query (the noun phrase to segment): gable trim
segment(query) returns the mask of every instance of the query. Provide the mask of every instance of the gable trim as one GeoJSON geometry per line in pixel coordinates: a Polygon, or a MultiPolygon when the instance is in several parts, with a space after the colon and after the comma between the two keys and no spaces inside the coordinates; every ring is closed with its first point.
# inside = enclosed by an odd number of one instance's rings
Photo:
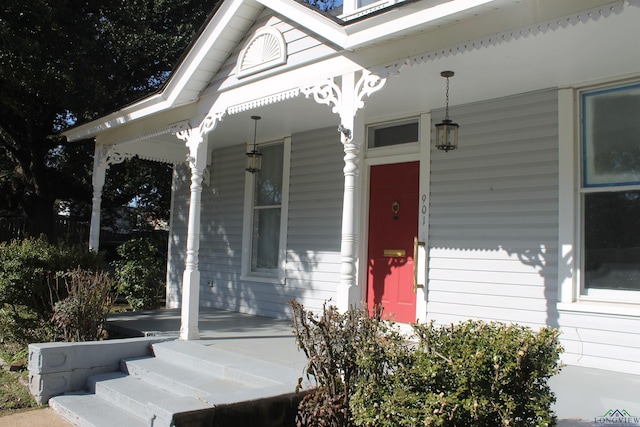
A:
{"type": "Polygon", "coordinates": [[[239,57],[236,74],[239,79],[272,68],[285,64],[287,61],[287,50],[283,35],[275,27],[263,27],[256,30],[252,38],[242,51],[239,57]]]}
{"type": "Polygon", "coordinates": [[[268,105],[289,99],[297,97],[300,93],[300,88],[295,88],[290,90],[281,92],[260,98],[243,103],[234,105],[227,108],[227,114],[235,114],[253,109],[262,106],[268,105]]]}

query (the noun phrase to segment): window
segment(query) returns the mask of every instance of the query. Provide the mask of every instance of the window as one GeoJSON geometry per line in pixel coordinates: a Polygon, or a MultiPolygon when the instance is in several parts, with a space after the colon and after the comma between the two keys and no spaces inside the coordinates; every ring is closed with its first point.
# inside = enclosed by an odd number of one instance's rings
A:
{"type": "Polygon", "coordinates": [[[582,286],[580,296],[590,298],[627,301],[638,299],[638,293],[632,291],[640,291],[640,84],[582,92],[581,101],[582,124],[581,151],[582,168],[580,196],[581,216],[582,286]]]}
{"type": "Polygon", "coordinates": [[[367,127],[367,148],[377,148],[410,143],[417,143],[419,139],[418,134],[418,119],[413,119],[405,121],[388,123],[367,127]]]}
{"type": "Polygon", "coordinates": [[[284,276],[283,266],[286,243],[286,232],[289,166],[290,137],[282,142],[258,146],[258,150],[263,156],[261,172],[253,174],[247,174],[245,205],[245,215],[243,243],[243,275],[249,280],[281,281],[284,276]]]}

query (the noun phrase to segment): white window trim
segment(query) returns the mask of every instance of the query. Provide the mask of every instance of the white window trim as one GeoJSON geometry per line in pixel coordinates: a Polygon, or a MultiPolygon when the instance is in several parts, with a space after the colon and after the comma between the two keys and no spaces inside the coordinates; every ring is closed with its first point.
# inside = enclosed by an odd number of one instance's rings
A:
{"type": "Polygon", "coordinates": [[[585,87],[580,89],[570,88],[560,89],[558,93],[559,142],[558,147],[559,163],[558,222],[559,226],[558,239],[558,310],[620,315],[640,316],[640,292],[609,290],[589,290],[590,295],[585,295],[582,290],[581,263],[582,258],[581,249],[582,217],[581,200],[582,194],[580,157],[581,133],[579,127],[581,122],[580,98],[582,90],[589,89],[585,87]]]}
{"type": "MultiPolygon", "coordinates": [[[[257,273],[251,271],[251,255],[252,233],[254,179],[250,173],[245,173],[245,189],[243,225],[242,249],[241,280],[251,282],[278,284],[286,285],[286,258],[289,192],[291,149],[291,137],[285,137],[283,140],[283,165],[281,213],[278,265],[279,265],[277,274],[257,273]]],[[[253,149],[248,144],[247,149],[253,149]]],[[[268,143],[258,144],[261,145],[268,145],[268,143]]],[[[279,141],[274,141],[270,143],[281,142],[279,141]]]]}
{"type": "Polygon", "coordinates": [[[343,13],[338,17],[343,20],[347,21],[370,14],[376,11],[392,6],[406,0],[379,0],[363,6],[358,6],[359,0],[343,0],[343,13]]]}
{"type": "Polygon", "coordinates": [[[414,116],[405,118],[383,121],[369,124],[365,126],[365,142],[363,146],[366,158],[383,157],[389,157],[394,155],[409,154],[417,153],[420,149],[420,133],[421,129],[420,116],[414,116]],[[379,147],[369,147],[370,140],[369,135],[370,129],[392,127],[409,124],[413,124],[416,123],[418,127],[418,137],[416,141],[379,147]]]}

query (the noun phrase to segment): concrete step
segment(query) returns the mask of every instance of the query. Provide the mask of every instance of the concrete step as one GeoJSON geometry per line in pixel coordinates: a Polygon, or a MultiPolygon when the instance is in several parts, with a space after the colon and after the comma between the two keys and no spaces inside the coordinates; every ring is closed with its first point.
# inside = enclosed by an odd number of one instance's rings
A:
{"type": "Polygon", "coordinates": [[[135,415],[122,409],[91,393],[78,393],[76,394],[67,394],[51,398],[48,403],[51,408],[75,426],[82,427],[111,427],[116,426],[139,427],[149,427],[151,425],[151,419],[146,419],[135,415]]]}
{"type": "Polygon", "coordinates": [[[154,420],[154,426],[171,426],[173,414],[187,412],[198,411],[211,408],[212,405],[194,397],[179,396],[173,393],[163,390],[148,383],[143,380],[130,376],[122,372],[111,373],[93,376],[88,379],[88,389],[97,396],[133,414],[146,414],[146,418],[154,420]]]}
{"type": "Polygon", "coordinates": [[[168,341],[152,346],[152,350],[156,358],[186,367],[230,381],[249,385],[254,388],[270,387],[288,384],[294,389],[298,379],[304,373],[299,366],[290,366],[285,359],[281,364],[267,361],[235,352],[217,348],[213,345],[207,345],[186,341],[168,341]]]}
{"type": "Polygon", "coordinates": [[[204,399],[210,403],[216,404],[209,399],[218,395],[223,395],[227,393],[240,392],[253,388],[251,384],[244,384],[227,380],[201,371],[188,368],[157,358],[124,359],[121,365],[122,371],[134,378],[143,380],[147,383],[165,391],[170,392],[176,395],[204,399]]]}
{"type": "Polygon", "coordinates": [[[52,407],[75,425],[83,427],[120,426],[152,426],[157,427],[210,425],[215,426],[251,426],[292,425],[299,397],[295,395],[296,384],[301,373],[299,366],[289,367],[286,361],[278,363],[197,343],[182,341],[169,341],[161,345],[153,346],[153,356],[122,359],[120,363],[120,371],[90,376],[86,382],[87,392],[70,394],[53,398],[50,402],[52,407]]]}

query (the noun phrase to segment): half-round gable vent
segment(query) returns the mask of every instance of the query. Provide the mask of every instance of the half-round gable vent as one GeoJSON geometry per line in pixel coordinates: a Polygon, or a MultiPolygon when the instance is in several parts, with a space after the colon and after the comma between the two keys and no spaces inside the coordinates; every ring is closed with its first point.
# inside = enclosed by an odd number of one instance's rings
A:
{"type": "Polygon", "coordinates": [[[238,61],[236,77],[240,78],[286,63],[287,56],[286,51],[286,45],[282,34],[276,29],[272,27],[264,27],[257,30],[241,53],[238,61]]]}

